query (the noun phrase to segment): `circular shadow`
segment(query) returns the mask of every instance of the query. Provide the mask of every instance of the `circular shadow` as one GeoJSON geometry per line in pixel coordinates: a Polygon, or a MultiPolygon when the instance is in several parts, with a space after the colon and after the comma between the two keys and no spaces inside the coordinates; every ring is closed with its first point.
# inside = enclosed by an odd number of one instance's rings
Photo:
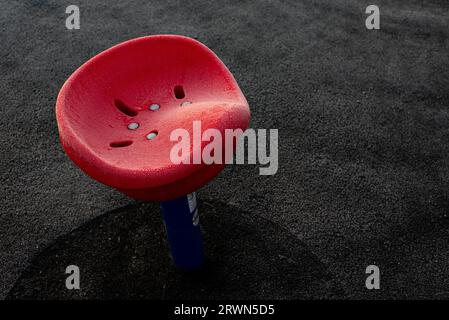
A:
{"type": "Polygon", "coordinates": [[[50,246],[36,256],[8,294],[7,299],[295,299],[330,298],[341,295],[341,290],[329,274],[325,266],[295,237],[271,222],[249,213],[216,201],[204,201],[200,206],[200,221],[204,234],[206,261],[203,268],[195,272],[185,273],[173,268],[168,253],[163,224],[157,203],[136,203],[109,212],[95,219],[57,240],[50,246]],[[77,265],[80,270],[80,290],[68,290],[65,285],[66,276],[65,271],[68,265],[77,265]]]}

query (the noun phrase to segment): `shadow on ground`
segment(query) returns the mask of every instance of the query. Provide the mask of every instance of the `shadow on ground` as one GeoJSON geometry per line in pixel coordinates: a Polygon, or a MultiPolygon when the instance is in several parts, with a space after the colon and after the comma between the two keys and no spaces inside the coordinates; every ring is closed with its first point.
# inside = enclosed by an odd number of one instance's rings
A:
{"type": "Polygon", "coordinates": [[[204,202],[200,208],[208,260],[202,270],[196,273],[184,273],[174,270],[171,266],[158,206],[152,203],[137,203],[108,212],[61,238],[34,258],[30,265],[22,274],[8,295],[9,299],[109,299],[120,298],[181,299],[300,298],[330,298],[341,294],[325,267],[297,238],[268,221],[260,219],[258,215],[247,213],[219,202],[204,202]],[[65,268],[71,264],[78,265],[81,275],[81,290],[67,290],[65,286],[65,268]]]}

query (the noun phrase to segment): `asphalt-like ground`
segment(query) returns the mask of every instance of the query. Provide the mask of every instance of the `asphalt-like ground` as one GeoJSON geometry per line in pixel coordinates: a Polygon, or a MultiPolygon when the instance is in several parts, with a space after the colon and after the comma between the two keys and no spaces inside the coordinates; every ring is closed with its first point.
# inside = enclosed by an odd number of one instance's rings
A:
{"type": "Polygon", "coordinates": [[[0,219],[0,298],[346,298],[449,298],[449,5],[447,1],[375,1],[381,12],[381,30],[370,31],[365,28],[365,1],[167,1],[75,1],[0,1],[0,131],[1,208],[0,219]],[[165,33],[181,34],[198,39],[218,54],[234,75],[250,103],[253,128],[279,128],[279,172],[273,176],[258,176],[258,166],[230,166],[198,193],[208,261],[200,274],[181,274],[170,266],[157,203],[140,204],[88,178],[66,157],[59,144],[54,109],[57,93],[67,77],[88,58],[120,42],[140,36],[165,33]],[[64,289],[65,267],[71,263],[81,267],[81,290],[75,292],[64,289]],[[372,263],[381,269],[381,290],[365,290],[365,268],[372,263]],[[80,5],[81,30],[65,29],[65,8],[70,4],[80,5]]]}

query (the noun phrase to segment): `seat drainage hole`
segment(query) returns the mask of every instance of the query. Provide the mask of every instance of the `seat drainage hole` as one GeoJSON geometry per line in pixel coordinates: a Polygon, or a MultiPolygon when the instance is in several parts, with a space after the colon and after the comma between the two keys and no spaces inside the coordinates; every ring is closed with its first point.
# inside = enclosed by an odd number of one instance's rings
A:
{"type": "Polygon", "coordinates": [[[118,110],[122,113],[128,116],[133,117],[137,115],[137,112],[128,106],[120,100],[119,99],[115,99],[114,102],[115,105],[118,110]]]}
{"type": "Polygon", "coordinates": [[[149,106],[149,110],[154,111],[158,110],[160,107],[160,105],[158,104],[152,104],[149,106]]]}
{"type": "Polygon", "coordinates": [[[183,87],[181,85],[177,85],[176,87],[175,85],[174,91],[175,97],[178,99],[183,99],[185,97],[185,93],[183,87]]]}
{"type": "Polygon", "coordinates": [[[129,130],[135,130],[139,128],[139,124],[135,122],[131,122],[133,123],[129,123],[128,126],[127,126],[129,130]]]}
{"type": "Polygon", "coordinates": [[[120,148],[130,146],[133,142],[130,140],[124,140],[126,141],[121,141],[111,142],[110,145],[111,147],[116,148],[120,148]]]}
{"type": "Polygon", "coordinates": [[[158,134],[158,132],[157,131],[153,131],[149,133],[146,137],[148,140],[152,140],[156,138],[158,134]]]}

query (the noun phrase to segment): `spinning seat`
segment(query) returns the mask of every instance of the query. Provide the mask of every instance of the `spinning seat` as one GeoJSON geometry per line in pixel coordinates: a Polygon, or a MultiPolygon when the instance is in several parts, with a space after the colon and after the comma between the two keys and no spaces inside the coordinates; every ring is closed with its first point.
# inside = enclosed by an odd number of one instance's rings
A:
{"type": "MultiPolygon", "coordinates": [[[[186,37],[174,35],[158,35],[139,38],[119,44],[93,57],[72,74],[62,87],[56,103],[56,113],[60,138],[64,150],[77,166],[94,179],[118,190],[135,199],[150,201],[162,201],[162,209],[167,226],[167,230],[171,246],[170,233],[179,224],[187,228],[198,227],[192,221],[196,208],[192,208],[193,196],[187,197],[216,176],[223,168],[225,164],[193,164],[193,139],[190,140],[189,164],[174,164],[170,157],[170,152],[176,142],[170,140],[170,133],[177,128],[186,129],[193,138],[193,121],[201,121],[202,132],[210,128],[219,130],[224,138],[224,129],[244,129],[248,127],[250,114],[247,102],[231,73],[212,51],[197,41],[186,37]],[[186,216],[179,212],[190,212],[186,216]]],[[[191,263],[189,256],[193,250],[187,246],[175,254],[172,247],[172,254],[176,264],[181,267],[192,268],[198,265],[198,261],[191,263]],[[175,256],[189,253],[177,262],[175,256]]],[[[190,242],[183,236],[172,236],[174,242],[190,242]]],[[[209,142],[201,142],[201,149],[209,142]]]]}

